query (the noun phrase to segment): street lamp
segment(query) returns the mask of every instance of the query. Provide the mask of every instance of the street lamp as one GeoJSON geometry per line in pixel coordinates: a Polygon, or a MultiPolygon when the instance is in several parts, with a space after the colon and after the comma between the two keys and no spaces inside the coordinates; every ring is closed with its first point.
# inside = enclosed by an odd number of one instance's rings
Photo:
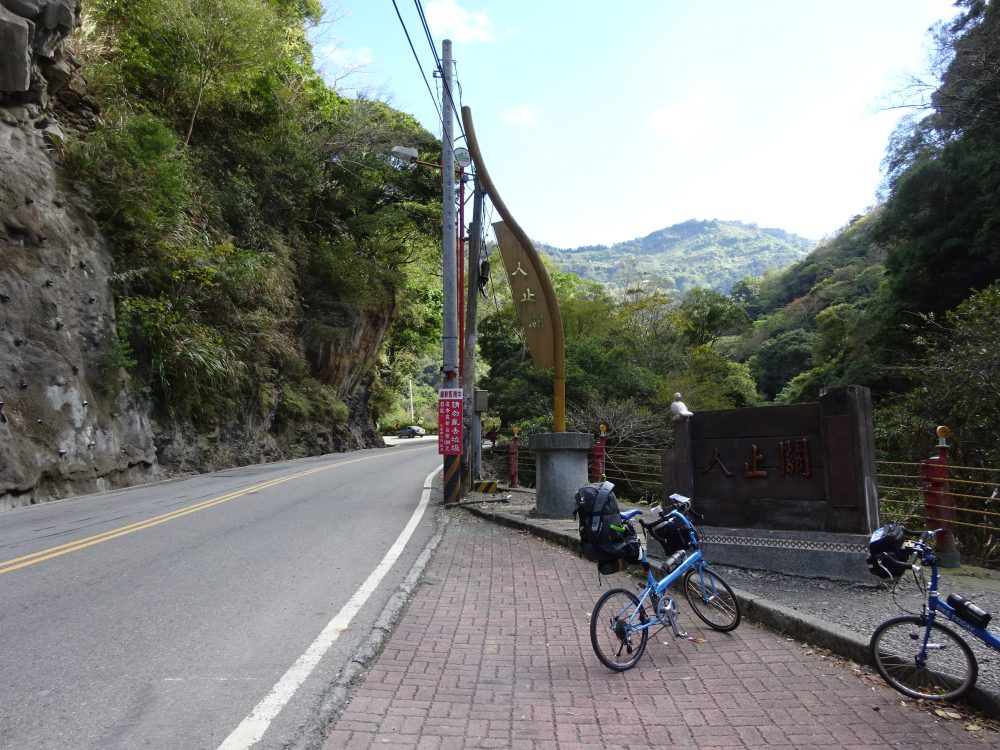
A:
{"type": "Polygon", "coordinates": [[[418,152],[415,148],[400,146],[394,146],[391,150],[392,155],[403,161],[410,163],[416,163],[418,159],[418,152]]]}

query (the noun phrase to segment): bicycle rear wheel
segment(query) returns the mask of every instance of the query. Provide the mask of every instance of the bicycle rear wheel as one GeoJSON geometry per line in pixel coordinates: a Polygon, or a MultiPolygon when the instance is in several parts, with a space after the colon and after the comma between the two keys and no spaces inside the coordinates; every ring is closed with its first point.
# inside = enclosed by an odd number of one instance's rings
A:
{"type": "Polygon", "coordinates": [[[627,589],[617,588],[608,591],[599,599],[594,608],[590,623],[590,633],[592,645],[598,657],[605,666],[616,671],[623,671],[635,665],[643,653],[648,639],[648,629],[639,627],[647,622],[647,616],[636,595],[627,589]]]}
{"type": "Polygon", "coordinates": [[[715,630],[725,632],[735,629],[741,621],[741,609],[737,598],[727,583],[717,574],[706,567],[701,569],[701,574],[697,567],[693,567],[684,575],[682,586],[690,607],[699,618],[715,630]]]}
{"type": "Polygon", "coordinates": [[[880,675],[895,689],[911,698],[933,700],[957,700],[970,691],[978,678],[978,665],[972,650],[965,641],[950,629],[935,621],[931,626],[931,632],[927,634],[927,617],[909,615],[890,619],[879,625],[873,633],[869,646],[870,656],[880,675]],[[923,653],[923,660],[919,660],[925,635],[928,635],[927,649],[923,653]]]}

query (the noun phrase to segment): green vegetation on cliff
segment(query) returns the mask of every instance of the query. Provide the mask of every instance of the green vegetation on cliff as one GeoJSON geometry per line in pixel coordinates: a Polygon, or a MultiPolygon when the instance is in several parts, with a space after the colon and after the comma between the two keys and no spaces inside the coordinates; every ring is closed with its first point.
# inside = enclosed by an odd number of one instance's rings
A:
{"type": "Polygon", "coordinates": [[[322,12],[316,0],[90,0],[78,49],[91,89],[104,110],[100,126],[71,146],[66,157],[77,178],[88,187],[115,258],[114,282],[120,336],[108,372],[124,365],[134,386],[147,392],[161,414],[198,425],[277,435],[294,452],[347,443],[348,402],[358,399],[371,394],[373,409],[385,408],[377,365],[387,336],[398,356],[424,349],[436,337],[441,293],[427,293],[440,231],[439,187],[433,173],[394,169],[388,155],[393,144],[408,143],[427,151],[438,148],[433,138],[410,117],[379,102],[342,98],[315,74],[305,31],[322,12]]]}

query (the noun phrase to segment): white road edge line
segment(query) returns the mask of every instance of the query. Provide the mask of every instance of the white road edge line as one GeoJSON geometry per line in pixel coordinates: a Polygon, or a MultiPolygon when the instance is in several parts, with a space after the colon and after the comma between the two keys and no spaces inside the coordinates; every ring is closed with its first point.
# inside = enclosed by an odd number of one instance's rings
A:
{"type": "Polygon", "coordinates": [[[328,624],[304,653],[286,672],[267,695],[223,742],[216,750],[247,750],[260,741],[273,720],[289,701],[339,636],[348,626],[353,618],[364,605],[400,556],[422,517],[430,499],[432,482],[435,475],[443,469],[443,463],[425,478],[421,499],[406,526],[381,561],[351,598],[328,624]]]}

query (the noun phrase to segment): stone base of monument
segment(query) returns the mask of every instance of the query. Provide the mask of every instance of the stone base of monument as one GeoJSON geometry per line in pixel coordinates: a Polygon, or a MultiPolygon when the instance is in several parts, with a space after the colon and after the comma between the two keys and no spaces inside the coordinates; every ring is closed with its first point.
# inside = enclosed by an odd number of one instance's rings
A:
{"type": "Polygon", "coordinates": [[[593,436],[587,433],[563,432],[534,434],[529,436],[529,449],[536,454],[536,512],[538,516],[549,518],[570,518],[575,510],[574,494],[588,482],[588,454],[593,445],[593,436]]]}
{"type": "Polygon", "coordinates": [[[866,563],[868,535],[852,534],[707,527],[701,526],[699,530],[704,554],[709,563],[809,577],[872,583],[877,580],[869,571],[866,563]]]}

